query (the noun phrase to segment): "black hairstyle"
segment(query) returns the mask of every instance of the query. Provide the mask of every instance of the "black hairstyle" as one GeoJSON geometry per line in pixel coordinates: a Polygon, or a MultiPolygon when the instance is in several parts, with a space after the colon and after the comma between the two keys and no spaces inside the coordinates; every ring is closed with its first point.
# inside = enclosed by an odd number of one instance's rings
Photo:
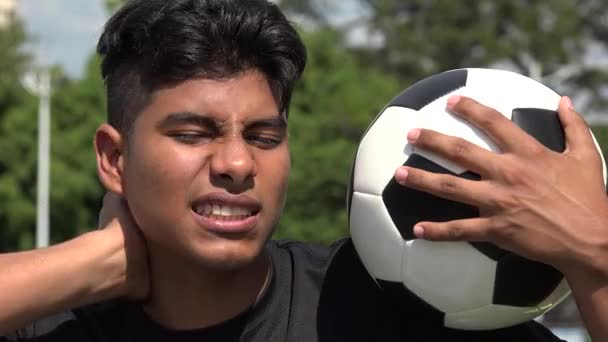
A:
{"type": "Polygon", "coordinates": [[[281,113],[287,116],[292,92],[305,67],[306,61],[306,50],[298,34],[275,3],[265,0],[130,0],[106,24],[96,49],[102,58],[101,71],[106,86],[108,123],[127,136],[138,113],[145,108],[153,91],[161,87],[198,77],[214,79],[228,78],[246,70],[257,69],[265,75],[281,113]]]}

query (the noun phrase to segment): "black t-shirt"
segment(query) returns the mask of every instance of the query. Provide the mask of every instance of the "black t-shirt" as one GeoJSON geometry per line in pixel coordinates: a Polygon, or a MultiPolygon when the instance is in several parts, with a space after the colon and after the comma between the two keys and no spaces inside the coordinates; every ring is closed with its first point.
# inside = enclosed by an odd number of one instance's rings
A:
{"type": "Polygon", "coordinates": [[[362,341],[402,342],[419,341],[560,341],[544,327],[534,321],[506,329],[478,332],[463,331],[444,328],[436,315],[431,314],[417,299],[379,288],[363,267],[350,240],[346,238],[329,247],[307,243],[283,241],[270,241],[266,247],[272,260],[273,275],[269,286],[256,305],[230,320],[213,327],[189,331],[171,331],[148,318],[137,303],[118,300],[109,301],[81,308],[36,322],[10,337],[0,337],[0,341],[97,341],[102,342],[150,341],[201,342],[228,341],[264,342],[287,341],[319,342],[362,341]]]}

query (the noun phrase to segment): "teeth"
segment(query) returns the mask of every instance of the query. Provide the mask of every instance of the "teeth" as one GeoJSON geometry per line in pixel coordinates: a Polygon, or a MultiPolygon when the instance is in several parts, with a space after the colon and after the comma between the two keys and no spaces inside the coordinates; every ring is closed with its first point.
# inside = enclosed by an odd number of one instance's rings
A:
{"type": "Polygon", "coordinates": [[[214,204],[212,207],[212,214],[217,215],[221,215],[221,206],[214,204]]]}
{"type": "Polygon", "coordinates": [[[252,212],[247,209],[240,207],[229,206],[225,205],[213,204],[205,204],[196,207],[195,210],[199,215],[207,215],[212,214],[212,215],[228,217],[229,216],[251,216],[252,212]]]}

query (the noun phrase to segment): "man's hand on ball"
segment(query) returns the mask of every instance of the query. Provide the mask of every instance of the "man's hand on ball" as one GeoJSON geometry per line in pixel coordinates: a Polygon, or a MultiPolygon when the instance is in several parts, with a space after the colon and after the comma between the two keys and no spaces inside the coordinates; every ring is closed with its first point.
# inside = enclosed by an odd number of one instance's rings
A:
{"type": "Polygon", "coordinates": [[[485,132],[496,144],[502,152],[494,153],[462,139],[423,129],[410,131],[407,140],[417,147],[437,153],[480,175],[481,181],[473,181],[449,175],[433,173],[413,168],[400,168],[396,174],[396,180],[403,185],[442,197],[478,207],[482,217],[446,222],[419,222],[413,230],[418,237],[430,240],[455,240],[488,241],[526,257],[553,265],[564,273],[581,271],[580,265],[589,266],[595,271],[608,269],[604,255],[608,255],[608,201],[604,188],[601,158],[585,121],[573,108],[569,98],[565,97],[560,101],[558,114],[565,131],[566,147],[564,153],[557,153],[547,148],[500,113],[467,97],[453,97],[448,100],[449,110],[485,132]]]}

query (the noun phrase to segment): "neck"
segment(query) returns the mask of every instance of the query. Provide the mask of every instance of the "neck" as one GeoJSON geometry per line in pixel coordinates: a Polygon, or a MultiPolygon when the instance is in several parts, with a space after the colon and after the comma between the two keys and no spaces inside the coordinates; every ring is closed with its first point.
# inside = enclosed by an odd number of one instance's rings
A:
{"type": "Polygon", "coordinates": [[[149,317],[167,328],[175,330],[189,330],[209,327],[231,319],[254,305],[266,287],[270,277],[270,263],[267,255],[263,253],[251,263],[242,269],[228,271],[207,269],[199,264],[189,263],[165,250],[161,251],[152,249],[148,246],[150,253],[151,285],[151,295],[144,305],[144,310],[149,317]]]}

